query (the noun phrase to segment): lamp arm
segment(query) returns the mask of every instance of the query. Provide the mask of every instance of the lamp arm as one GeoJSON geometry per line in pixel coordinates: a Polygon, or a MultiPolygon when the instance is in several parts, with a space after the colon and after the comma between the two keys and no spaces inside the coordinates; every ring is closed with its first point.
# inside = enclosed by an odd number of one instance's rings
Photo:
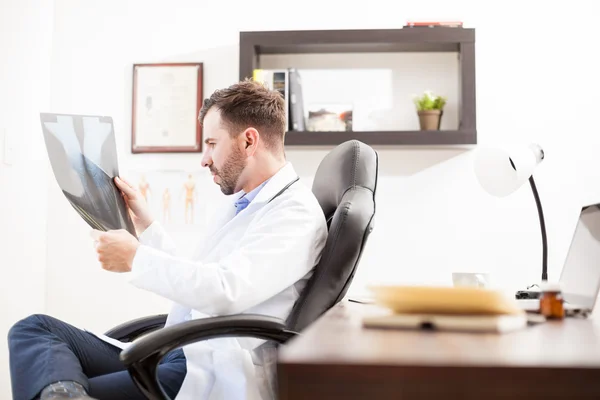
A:
{"type": "Polygon", "coordinates": [[[548,253],[547,238],[546,229],[543,211],[541,203],[539,196],[533,176],[529,176],[529,182],[535,199],[538,212],[542,238],[542,249],[543,253],[542,258],[542,281],[547,281],[547,261],[548,253]]]}

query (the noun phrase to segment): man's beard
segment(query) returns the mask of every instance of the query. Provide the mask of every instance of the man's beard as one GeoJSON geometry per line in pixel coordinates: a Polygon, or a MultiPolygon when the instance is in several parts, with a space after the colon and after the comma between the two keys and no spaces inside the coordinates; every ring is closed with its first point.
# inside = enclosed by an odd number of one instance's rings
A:
{"type": "Polygon", "coordinates": [[[220,177],[220,181],[219,183],[221,191],[226,195],[234,194],[237,183],[242,172],[246,166],[247,162],[243,152],[237,146],[233,145],[232,153],[231,154],[220,169],[213,166],[209,167],[212,173],[220,177]]]}

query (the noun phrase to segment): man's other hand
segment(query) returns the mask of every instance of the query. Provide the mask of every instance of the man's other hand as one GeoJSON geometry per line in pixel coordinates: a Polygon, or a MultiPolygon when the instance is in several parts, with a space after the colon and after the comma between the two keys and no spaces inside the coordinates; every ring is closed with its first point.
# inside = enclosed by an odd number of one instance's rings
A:
{"type": "Polygon", "coordinates": [[[134,225],[138,235],[145,231],[154,221],[148,206],[140,192],[134,188],[134,186],[124,179],[119,177],[115,177],[114,181],[117,187],[120,189],[131,214],[134,225]]]}
{"type": "Polygon", "coordinates": [[[95,240],[95,245],[98,256],[98,260],[101,264],[102,268],[108,271],[117,272],[130,272],[132,268],[133,259],[140,244],[135,237],[125,230],[121,229],[104,232],[96,230],[92,230],[92,236],[95,240]]]}

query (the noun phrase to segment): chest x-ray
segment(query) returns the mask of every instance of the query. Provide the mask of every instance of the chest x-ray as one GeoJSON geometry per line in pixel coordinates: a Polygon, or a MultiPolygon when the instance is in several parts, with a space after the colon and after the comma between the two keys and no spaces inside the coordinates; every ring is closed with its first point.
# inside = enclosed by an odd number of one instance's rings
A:
{"type": "Polygon", "coordinates": [[[119,173],[113,122],[111,117],[41,113],[40,117],[46,146],[53,172],[59,186],[71,205],[92,228],[104,231],[119,229],[125,229],[135,236],[135,230],[124,200],[113,180],[119,173]]]}

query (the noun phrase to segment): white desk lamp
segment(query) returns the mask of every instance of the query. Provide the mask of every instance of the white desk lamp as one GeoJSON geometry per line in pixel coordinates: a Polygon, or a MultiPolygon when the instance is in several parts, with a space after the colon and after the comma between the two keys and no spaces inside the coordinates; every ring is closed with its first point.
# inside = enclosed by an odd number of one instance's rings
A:
{"type": "MultiPolygon", "coordinates": [[[[543,210],[532,174],[535,168],[544,158],[544,151],[538,144],[533,144],[511,151],[505,149],[493,148],[480,149],[475,158],[474,167],[476,176],[481,186],[490,194],[499,197],[504,197],[514,192],[528,179],[537,205],[542,238],[542,282],[547,280],[547,238],[543,210]]],[[[516,297],[521,297],[518,292],[516,297]]]]}

